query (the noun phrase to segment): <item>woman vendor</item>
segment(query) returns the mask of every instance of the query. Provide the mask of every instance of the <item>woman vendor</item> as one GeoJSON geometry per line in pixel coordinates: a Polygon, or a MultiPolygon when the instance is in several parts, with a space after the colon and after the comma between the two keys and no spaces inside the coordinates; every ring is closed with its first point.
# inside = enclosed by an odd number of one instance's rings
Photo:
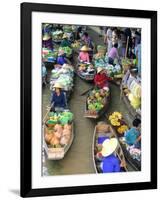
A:
{"type": "Polygon", "coordinates": [[[80,52],[78,58],[80,61],[81,62],[90,62],[89,55],[88,50],[89,52],[89,48],[85,45],[80,49],[80,52]]]}
{"type": "Polygon", "coordinates": [[[67,58],[66,59],[65,54],[63,50],[60,50],[58,54],[57,60],[57,64],[62,65],[66,63],[68,63],[67,58]]]}
{"type": "Polygon", "coordinates": [[[109,64],[112,64],[113,66],[114,60],[119,58],[118,51],[118,43],[115,43],[113,47],[111,49],[108,55],[109,62],[108,60],[109,64]]]}
{"type": "Polygon", "coordinates": [[[98,67],[97,69],[97,73],[94,78],[94,82],[97,87],[101,88],[108,87],[108,80],[111,80],[111,78],[109,78],[102,67],[98,67]]]}
{"type": "Polygon", "coordinates": [[[53,45],[51,36],[47,33],[45,33],[42,40],[44,41],[42,41],[42,45],[44,48],[48,48],[52,50],[53,49],[53,45]]]}
{"type": "Polygon", "coordinates": [[[141,120],[137,118],[135,119],[134,119],[133,123],[133,127],[125,133],[125,139],[127,144],[131,146],[133,145],[137,148],[140,148],[141,146],[141,142],[140,144],[141,140],[141,136],[140,132],[141,128],[141,120]]]}
{"type": "Polygon", "coordinates": [[[107,139],[103,142],[102,147],[101,156],[102,154],[102,161],[100,165],[100,167],[103,173],[121,172],[119,171],[121,171],[121,164],[119,159],[115,156],[115,152],[117,148],[118,144],[118,140],[115,138],[110,138],[112,139],[107,139]]]}
{"type": "Polygon", "coordinates": [[[93,49],[93,46],[92,41],[87,32],[84,32],[83,37],[82,35],[82,40],[85,44],[86,45],[90,48],[93,49]]]}
{"type": "Polygon", "coordinates": [[[68,47],[66,46],[70,47],[71,43],[69,42],[67,34],[64,34],[62,38],[63,39],[60,45],[62,47],[68,47]]]}
{"type": "Polygon", "coordinates": [[[63,93],[61,84],[57,83],[54,85],[54,89],[55,89],[52,95],[51,102],[52,105],[53,103],[52,108],[52,110],[55,111],[63,111],[66,107],[67,105],[66,100],[66,96],[64,92],[63,93]]]}

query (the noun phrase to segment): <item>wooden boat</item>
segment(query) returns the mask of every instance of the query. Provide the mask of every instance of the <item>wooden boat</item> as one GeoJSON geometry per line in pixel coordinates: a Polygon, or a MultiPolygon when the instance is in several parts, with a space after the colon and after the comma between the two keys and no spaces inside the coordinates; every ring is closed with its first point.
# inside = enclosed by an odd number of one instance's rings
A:
{"type": "MultiPolygon", "coordinates": [[[[65,145],[61,147],[53,148],[55,147],[50,147],[46,142],[44,136],[43,139],[44,137],[43,141],[43,144],[45,151],[48,160],[59,160],[63,159],[65,155],[68,151],[72,144],[74,137],[74,130],[73,121],[72,124],[72,130],[70,139],[67,145],[65,145]]],[[[44,135],[45,137],[45,132],[46,124],[44,124],[43,129],[43,137],[44,135]]]]}
{"type": "MultiPolygon", "coordinates": [[[[94,111],[88,110],[87,98],[86,101],[85,108],[84,117],[89,118],[91,118],[96,119],[100,117],[105,113],[109,106],[110,100],[110,93],[109,96],[105,97],[105,102],[104,106],[101,110],[97,111],[94,111]]],[[[88,99],[88,96],[87,97],[88,99]]]]}
{"type": "Polygon", "coordinates": [[[81,79],[86,81],[89,82],[93,82],[95,74],[96,73],[95,70],[92,71],[88,73],[87,72],[78,70],[78,68],[79,68],[81,64],[84,64],[79,62],[78,62],[76,66],[76,73],[81,79]]]}
{"type": "Polygon", "coordinates": [[[141,171],[141,159],[140,161],[132,157],[130,153],[127,149],[127,147],[126,143],[122,140],[121,139],[120,137],[119,140],[119,141],[122,148],[124,154],[127,161],[131,167],[132,169],[133,167],[133,170],[137,171],[141,171]]]}
{"type": "Polygon", "coordinates": [[[131,105],[129,100],[127,96],[126,97],[126,92],[125,94],[123,87],[122,89],[122,84],[121,86],[121,93],[120,97],[121,97],[129,112],[133,118],[137,118],[141,119],[141,110],[140,112],[135,110],[131,105]]]}
{"type": "Polygon", "coordinates": [[[46,128],[49,128],[49,125],[45,122],[47,122],[48,115],[51,110],[52,105],[48,110],[43,120],[43,128],[42,126],[43,134],[43,146],[48,160],[59,160],[63,159],[65,155],[68,151],[72,144],[74,139],[74,124],[72,120],[71,125],[71,133],[70,138],[67,145],[60,145],[59,147],[53,146],[48,145],[46,141],[45,142],[45,138],[46,128]]]}
{"type": "MultiPolygon", "coordinates": [[[[97,157],[96,154],[98,151],[98,145],[97,140],[99,136],[101,136],[111,138],[117,138],[116,134],[114,130],[111,125],[107,124],[104,122],[99,122],[95,127],[94,131],[93,140],[92,151],[94,167],[96,173],[102,173],[102,171],[100,167],[100,161],[97,157]],[[103,131],[105,132],[99,130],[98,127],[98,126],[102,125],[107,127],[107,131],[103,131]]],[[[119,142],[118,140],[118,145],[117,149],[115,153],[116,155],[119,159],[121,164],[122,164],[121,171],[128,171],[126,164],[126,162],[123,151],[119,142]]]]}

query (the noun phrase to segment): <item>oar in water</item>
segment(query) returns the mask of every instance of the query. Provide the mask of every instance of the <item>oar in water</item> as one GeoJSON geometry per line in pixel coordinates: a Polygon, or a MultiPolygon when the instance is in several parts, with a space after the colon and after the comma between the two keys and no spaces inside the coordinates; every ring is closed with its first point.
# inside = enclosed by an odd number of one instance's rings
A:
{"type": "Polygon", "coordinates": [[[46,118],[48,115],[50,111],[54,104],[53,102],[51,105],[52,106],[48,106],[47,113],[45,115],[43,119],[43,125],[45,123],[46,119],[46,118]]]}
{"type": "Polygon", "coordinates": [[[95,87],[91,87],[93,88],[90,88],[79,95],[81,96],[85,95],[87,93],[95,87]]]}

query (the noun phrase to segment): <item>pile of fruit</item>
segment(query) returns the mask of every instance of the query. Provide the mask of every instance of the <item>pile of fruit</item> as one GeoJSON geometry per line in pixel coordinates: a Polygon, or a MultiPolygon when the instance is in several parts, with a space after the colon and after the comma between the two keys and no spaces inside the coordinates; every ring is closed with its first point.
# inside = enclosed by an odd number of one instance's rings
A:
{"type": "Polygon", "coordinates": [[[127,131],[129,129],[127,125],[120,125],[122,126],[118,127],[117,132],[120,134],[124,134],[126,130],[127,131]]]}
{"type": "Polygon", "coordinates": [[[119,112],[114,112],[109,116],[108,120],[109,118],[110,123],[114,126],[120,126],[121,124],[122,114],[119,112]]]}
{"type": "Polygon", "coordinates": [[[109,96],[109,88],[105,89],[107,90],[103,89],[93,89],[89,94],[87,98],[87,109],[89,114],[97,114],[105,105],[107,101],[107,97],[109,96]]]}
{"type": "Polygon", "coordinates": [[[64,25],[63,27],[63,31],[67,33],[69,33],[73,31],[73,29],[71,25],[64,25]]]}
{"type": "Polygon", "coordinates": [[[78,72],[84,74],[82,73],[87,74],[89,74],[87,73],[91,74],[95,72],[94,67],[91,63],[80,63],[78,66],[78,72]]]}
{"type": "Polygon", "coordinates": [[[123,77],[122,70],[121,66],[117,64],[118,65],[107,65],[106,69],[109,76],[109,77],[114,78],[122,78],[123,77]]]}
{"type": "Polygon", "coordinates": [[[121,61],[122,66],[124,71],[126,72],[129,68],[135,65],[135,61],[131,60],[133,59],[123,58],[121,61]]]}
{"type": "Polygon", "coordinates": [[[67,145],[71,137],[72,131],[72,125],[73,117],[73,113],[72,113],[68,111],[65,111],[61,113],[51,112],[49,113],[49,117],[47,121],[46,121],[45,138],[46,143],[50,146],[48,147],[60,148],[64,146],[65,145],[67,145]]]}
{"type": "Polygon", "coordinates": [[[49,49],[45,48],[43,48],[42,51],[42,56],[45,63],[45,61],[48,62],[52,62],[56,61],[58,55],[58,51],[59,50],[55,49],[53,51],[49,49]]]}
{"type": "Polygon", "coordinates": [[[107,47],[106,46],[98,45],[97,48],[97,52],[100,54],[105,55],[107,47]]]}
{"type": "Polygon", "coordinates": [[[73,66],[72,66],[68,64],[64,64],[64,65],[56,67],[51,71],[50,88],[52,91],[53,89],[53,85],[54,87],[55,83],[57,83],[61,84],[63,88],[63,90],[68,91],[72,90],[73,86],[74,86],[73,82],[74,72],[73,66]]]}
{"type": "Polygon", "coordinates": [[[59,30],[55,30],[57,31],[52,32],[52,39],[55,40],[62,40],[63,32],[64,31],[59,30]]]}
{"type": "Polygon", "coordinates": [[[61,47],[60,46],[59,51],[64,51],[64,53],[65,53],[67,58],[71,57],[72,53],[72,49],[70,47],[66,46],[67,47],[61,47]]]}
{"type": "Polygon", "coordinates": [[[71,47],[76,50],[80,49],[81,45],[82,45],[80,41],[76,40],[71,44],[71,47]]]}
{"type": "Polygon", "coordinates": [[[45,133],[44,137],[47,144],[50,149],[50,147],[53,148],[61,148],[68,144],[70,140],[72,132],[72,125],[70,124],[60,125],[62,124],[55,124],[54,126],[50,127],[46,127],[45,129],[45,133]]]}
{"type": "Polygon", "coordinates": [[[129,128],[127,124],[125,122],[121,113],[119,112],[113,112],[109,117],[108,119],[113,126],[117,127],[116,129],[117,133],[121,135],[125,133],[129,128]]]}

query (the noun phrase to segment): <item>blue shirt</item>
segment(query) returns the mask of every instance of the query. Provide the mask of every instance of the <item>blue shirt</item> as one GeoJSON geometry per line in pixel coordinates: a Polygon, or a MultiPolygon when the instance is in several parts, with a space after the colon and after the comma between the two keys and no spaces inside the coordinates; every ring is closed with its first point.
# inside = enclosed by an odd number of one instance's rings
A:
{"type": "Polygon", "coordinates": [[[66,61],[64,56],[58,56],[57,60],[57,64],[58,64],[62,65],[66,63],[66,61]]]}
{"type": "Polygon", "coordinates": [[[102,169],[103,173],[118,172],[120,172],[120,162],[118,158],[113,154],[112,154],[108,156],[103,159],[102,165],[102,169]]]}
{"type": "Polygon", "coordinates": [[[60,107],[65,108],[66,106],[66,101],[64,92],[61,91],[60,95],[59,96],[55,93],[57,92],[53,92],[51,103],[55,102],[54,103],[54,107],[60,107]]]}
{"type": "Polygon", "coordinates": [[[126,143],[130,145],[134,145],[136,141],[136,140],[140,134],[141,133],[137,130],[135,130],[137,129],[133,127],[125,133],[125,137],[126,143]]]}

